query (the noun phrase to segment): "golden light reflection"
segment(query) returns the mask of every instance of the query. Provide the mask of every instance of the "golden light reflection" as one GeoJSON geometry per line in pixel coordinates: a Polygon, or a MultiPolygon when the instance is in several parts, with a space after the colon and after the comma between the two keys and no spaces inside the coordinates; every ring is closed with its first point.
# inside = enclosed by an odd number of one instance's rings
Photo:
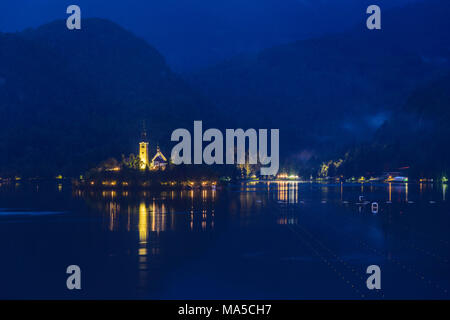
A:
{"type": "Polygon", "coordinates": [[[154,200],[152,204],[151,221],[151,229],[154,233],[157,229],[156,224],[156,204],[154,200]]]}
{"type": "Polygon", "coordinates": [[[297,203],[298,203],[298,182],[288,181],[276,181],[278,182],[273,182],[276,184],[277,188],[277,200],[281,202],[287,202],[292,204],[297,203]]]}
{"type": "Polygon", "coordinates": [[[146,256],[147,254],[147,248],[145,247],[141,248],[139,248],[138,253],[139,256],[146,256]]]}
{"type": "Polygon", "coordinates": [[[140,204],[139,209],[139,223],[138,221],[139,238],[140,244],[145,244],[147,243],[148,235],[148,209],[144,201],[143,200],[140,204]]]}
{"type": "Polygon", "coordinates": [[[446,194],[447,188],[447,184],[443,184],[442,188],[443,190],[443,201],[446,201],[446,194]]]}
{"type": "MultiPolygon", "coordinates": [[[[205,190],[197,189],[186,191],[185,200],[190,208],[187,218],[180,214],[179,202],[181,194],[177,191],[162,192],[160,196],[152,194],[144,198],[141,193],[135,194],[131,191],[116,191],[108,190],[83,192],[82,196],[86,197],[90,206],[104,212],[104,228],[113,232],[120,231],[135,232],[139,244],[138,248],[147,248],[150,255],[150,248],[155,246],[159,240],[159,234],[168,230],[173,230],[183,228],[198,231],[206,231],[214,228],[214,200],[217,195],[217,191],[209,189],[205,190]],[[126,198],[124,192],[129,192],[126,198]],[[176,201],[171,201],[172,195],[176,201]],[[121,209],[120,203],[125,204],[121,209]],[[188,199],[192,197],[192,202],[188,199]]],[[[261,200],[257,199],[253,193],[242,193],[242,204],[246,208],[245,215],[253,212],[247,208],[260,207],[261,200]]],[[[293,189],[290,196],[295,202],[296,196],[293,189]]],[[[146,251],[140,250],[140,254],[146,251]]]]}
{"type": "Polygon", "coordinates": [[[298,203],[298,183],[296,182],[290,182],[288,186],[289,190],[289,203],[298,203]]]}
{"type": "Polygon", "coordinates": [[[147,281],[148,277],[147,254],[148,230],[148,209],[144,201],[142,201],[139,206],[139,219],[138,223],[139,237],[139,246],[138,250],[139,262],[138,266],[139,270],[139,282],[141,286],[144,286],[147,281]]]}
{"type": "Polygon", "coordinates": [[[103,191],[102,193],[102,197],[107,198],[109,198],[113,199],[117,196],[117,192],[115,191],[103,191]]]}
{"type": "Polygon", "coordinates": [[[288,201],[287,200],[287,183],[285,182],[277,182],[278,190],[278,200],[284,202],[288,201]]]}
{"type": "Polygon", "coordinates": [[[167,212],[165,204],[163,202],[161,205],[157,205],[157,204],[154,200],[152,203],[150,215],[151,220],[150,229],[153,232],[157,232],[158,234],[166,230],[166,220],[167,212]]]}
{"type": "Polygon", "coordinates": [[[113,202],[109,202],[108,206],[109,208],[109,229],[110,231],[114,231],[116,227],[117,223],[118,211],[120,210],[120,206],[117,203],[113,202]]]}
{"type": "Polygon", "coordinates": [[[389,192],[389,202],[392,202],[392,183],[389,183],[389,190],[388,188],[389,192]]]}

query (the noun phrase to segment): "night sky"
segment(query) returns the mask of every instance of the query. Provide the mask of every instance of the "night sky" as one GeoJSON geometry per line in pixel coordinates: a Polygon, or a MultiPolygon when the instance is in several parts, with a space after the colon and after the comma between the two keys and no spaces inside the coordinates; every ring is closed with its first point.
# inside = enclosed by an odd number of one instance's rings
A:
{"type": "Polygon", "coordinates": [[[326,33],[344,30],[364,19],[366,6],[376,3],[385,9],[416,0],[291,0],[213,0],[167,0],[161,1],[143,0],[116,1],[110,0],[20,0],[16,1],[1,1],[0,6],[0,32],[13,32],[47,23],[56,19],[65,19],[67,5],[78,4],[82,10],[82,17],[98,17],[110,19],[144,38],[164,55],[172,68],[178,71],[186,71],[216,63],[222,60],[241,53],[254,52],[278,44],[291,42],[326,33]]]}

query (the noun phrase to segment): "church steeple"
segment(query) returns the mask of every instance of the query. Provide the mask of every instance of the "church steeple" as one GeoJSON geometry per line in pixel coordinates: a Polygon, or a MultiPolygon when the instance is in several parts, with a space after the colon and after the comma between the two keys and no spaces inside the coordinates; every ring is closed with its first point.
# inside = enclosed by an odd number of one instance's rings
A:
{"type": "Polygon", "coordinates": [[[148,142],[147,139],[147,134],[145,120],[143,120],[142,130],[141,135],[141,141],[144,142],[148,142]]]}
{"type": "Polygon", "coordinates": [[[139,144],[139,156],[141,163],[141,169],[144,170],[149,166],[149,160],[148,147],[149,145],[147,139],[147,134],[145,126],[145,121],[143,121],[143,129],[141,135],[141,141],[139,144]]]}

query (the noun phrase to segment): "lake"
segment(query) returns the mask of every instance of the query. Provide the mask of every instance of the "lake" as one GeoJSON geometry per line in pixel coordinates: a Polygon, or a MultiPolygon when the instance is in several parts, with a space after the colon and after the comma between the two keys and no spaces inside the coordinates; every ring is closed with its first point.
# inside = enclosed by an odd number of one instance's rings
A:
{"type": "Polygon", "coordinates": [[[24,298],[93,299],[448,299],[450,286],[450,209],[446,184],[325,184],[292,182],[248,183],[215,190],[194,190],[157,192],[145,191],[74,191],[69,183],[40,182],[0,185],[0,299],[24,298]],[[68,290],[66,285],[68,265],[78,265],[81,269],[81,290],[68,290]],[[366,268],[371,265],[379,265],[381,272],[381,290],[368,290],[366,268]],[[372,213],[372,202],[378,202],[378,213],[372,213]]]}

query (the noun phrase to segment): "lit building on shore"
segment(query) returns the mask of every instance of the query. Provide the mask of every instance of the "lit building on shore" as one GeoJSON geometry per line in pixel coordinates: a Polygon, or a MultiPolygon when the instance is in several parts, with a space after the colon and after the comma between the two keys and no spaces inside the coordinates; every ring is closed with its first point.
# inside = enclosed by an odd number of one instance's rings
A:
{"type": "Polygon", "coordinates": [[[140,143],[139,144],[139,157],[141,162],[140,166],[141,170],[145,170],[148,166],[149,168],[149,158],[148,154],[149,148],[149,144],[147,140],[147,135],[145,129],[142,134],[142,138],[140,143]]]}
{"type": "Polygon", "coordinates": [[[160,150],[159,146],[157,146],[157,152],[153,158],[152,159],[151,165],[151,169],[159,169],[164,170],[168,162],[166,158],[162,153],[160,150]]]}
{"type": "Polygon", "coordinates": [[[140,167],[141,170],[145,170],[148,168],[151,170],[164,170],[168,163],[167,159],[163,154],[158,145],[156,152],[150,163],[149,158],[149,143],[147,139],[147,134],[145,129],[142,134],[142,138],[139,144],[139,157],[141,162],[140,167]]]}

